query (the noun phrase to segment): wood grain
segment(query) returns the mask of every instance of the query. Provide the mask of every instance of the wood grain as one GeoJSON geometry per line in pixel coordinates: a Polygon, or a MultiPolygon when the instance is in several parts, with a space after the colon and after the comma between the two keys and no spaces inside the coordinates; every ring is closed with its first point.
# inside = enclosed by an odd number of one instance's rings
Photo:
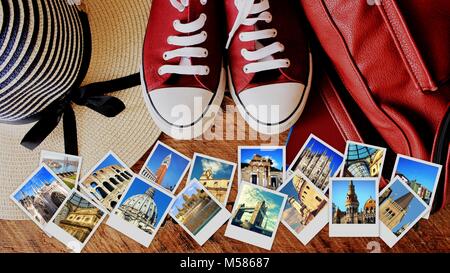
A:
{"type": "MultiPolygon", "coordinates": [[[[328,227],[324,228],[307,246],[302,245],[284,226],[280,224],[271,252],[371,252],[370,245],[379,243],[381,252],[450,252],[450,208],[448,204],[443,210],[431,216],[429,220],[421,220],[418,227],[410,231],[391,249],[379,238],[328,238],[328,227]]],[[[225,252],[230,253],[242,252],[253,253],[264,253],[268,251],[225,237],[225,225],[221,227],[215,235],[201,247],[179,226],[169,218],[161,228],[149,248],[142,247],[141,245],[103,223],[82,252],[163,252],[194,252],[217,253],[225,252]]],[[[264,138],[249,139],[249,135],[256,134],[248,128],[238,115],[234,115],[235,120],[229,119],[223,119],[223,125],[229,128],[234,128],[234,132],[244,133],[247,139],[227,141],[223,140],[204,140],[176,141],[165,135],[161,135],[160,140],[189,157],[193,157],[194,151],[230,161],[237,162],[237,146],[242,145],[258,145],[265,143],[276,144],[264,138]]],[[[12,221],[0,220],[0,252],[67,252],[66,248],[55,239],[49,238],[31,221],[12,221]]],[[[138,172],[142,166],[151,149],[151,146],[140,161],[133,167],[133,171],[138,172]]],[[[229,200],[234,201],[237,193],[237,171],[229,200]]],[[[233,104],[230,98],[225,98],[222,108],[233,104]]],[[[283,133],[279,138],[280,143],[284,144],[288,133],[283,133]]],[[[178,191],[184,186],[186,177],[178,191]]],[[[230,211],[231,206],[227,206],[230,211]]]]}

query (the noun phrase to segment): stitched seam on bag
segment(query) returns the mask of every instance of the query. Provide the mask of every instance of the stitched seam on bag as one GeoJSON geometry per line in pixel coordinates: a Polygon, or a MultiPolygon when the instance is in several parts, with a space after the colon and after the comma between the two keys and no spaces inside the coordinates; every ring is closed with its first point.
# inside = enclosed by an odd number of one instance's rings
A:
{"type": "MultiPolygon", "coordinates": [[[[426,68],[420,57],[420,56],[415,47],[413,42],[407,33],[402,34],[403,30],[407,31],[404,26],[399,13],[397,9],[393,8],[395,13],[396,11],[397,17],[393,16],[386,10],[390,8],[385,5],[388,5],[386,1],[381,1],[380,11],[384,14],[388,21],[388,26],[397,42],[400,53],[406,61],[408,68],[416,84],[422,89],[433,89],[433,85],[430,81],[426,68]],[[403,29],[395,28],[393,21],[398,22],[402,25],[403,29]],[[406,39],[401,39],[405,37],[406,35],[406,39]],[[429,83],[425,83],[426,80],[429,83]],[[424,85],[421,83],[424,82],[424,85]]],[[[388,1],[392,5],[394,4],[390,1],[388,1]]]]}
{"type": "Polygon", "coordinates": [[[326,79],[329,84],[335,98],[331,98],[332,95],[327,94],[323,92],[319,92],[327,108],[335,123],[341,131],[345,138],[360,141],[362,141],[362,138],[351,119],[345,107],[342,102],[338,96],[333,84],[326,74],[326,79]],[[342,122],[338,122],[339,118],[337,116],[333,110],[332,112],[332,107],[333,101],[336,101],[343,113],[342,115],[347,119],[349,124],[352,129],[347,129],[343,126],[340,126],[342,122]],[[353,139],[350,135],[355,135],[357,139],[353,139]]]}
{"type": "Polygon", "coordinates": [[[345,40],[335,24],[331,19],[331,15],[325,3],[325,0],[321,0],[320,2],[323,10],[326,14],[326,19],[329,23],[334,31],[336,32],[340,39],[347,54],[345,54],[350,64],[351,69],[353,70],[356,75],[357,80],[359,81],[363,88],[364,94],[368,99],[374,107],[376,109],[381,113],[381,116],[383,116],[389,121],[396,127],[397,127],[403,137],[400,141],[406,146],[409,154],[411,154],[411,147],[404,132],[403,131],[394,120],[391,119],[381,108],[377,106],[372,97],[369,95],[367,90],[369,89],[362,79],[361,77],[361,73],[357,70],[353,60],[350,55],[349,50],[345,41],[345,40]]]}

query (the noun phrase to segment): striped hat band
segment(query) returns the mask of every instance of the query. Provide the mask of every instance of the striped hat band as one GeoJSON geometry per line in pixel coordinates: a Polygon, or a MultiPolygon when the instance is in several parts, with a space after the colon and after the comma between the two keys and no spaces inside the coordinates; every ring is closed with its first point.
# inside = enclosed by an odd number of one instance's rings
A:
{"type": "Polygon", "coordinates": [[[7,123],[20,123],[38,116],[41,112],[54,102],[63,98],[78,81],[83,64],[84,55],[88,55],[85,44],[87,39],[84,34],[81,13],[76,6],[68,4],[67,0],[0,0],[0,122],[7,123]]]}

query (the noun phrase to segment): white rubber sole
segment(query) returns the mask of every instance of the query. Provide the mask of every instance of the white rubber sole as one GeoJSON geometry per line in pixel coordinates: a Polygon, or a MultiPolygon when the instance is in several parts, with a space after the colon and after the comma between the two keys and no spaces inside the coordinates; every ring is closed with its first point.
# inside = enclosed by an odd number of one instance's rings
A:
{"type": "Polygon", "coordinates": [[[227,68],[228,74],[228,81],[231,95],[234,101],[238,107],[237,107],[240,114],[242,116],[252,129],[263,134],[270,135],[278,134],[288,130],[295,124],[301,115],[303,111],[309,96],[312,81],[313,69],[312,55],[310,52],[309,57],[310,67],[307,84],[305,88],[304,93],[301,100],[294,113],[293,113],[285,120],[281,123],[277,124],[266,124],[260,122],[247,112],[244,106],[239,99],[235,91],[232,81],[231,74],[229,68],[227,68]]]}
{"type": "Polygon", "coordinates": [[[226,84],[226,71],[222,66],[219,85],[211,102],[203,113],[201,117],[192,124],[188,126],[183,126],[183,127],[172,124],[166,121],[157,111],[153,105],[148,94],[143,74],[143,70],[142,66],[140,71],[142,92],[148,109],[153,120],[158,127],[166,134],[175,139],[184,140],[194,139],[200,136],[212,126],[215,120],[218,111],[223,100],[226,84]]]}

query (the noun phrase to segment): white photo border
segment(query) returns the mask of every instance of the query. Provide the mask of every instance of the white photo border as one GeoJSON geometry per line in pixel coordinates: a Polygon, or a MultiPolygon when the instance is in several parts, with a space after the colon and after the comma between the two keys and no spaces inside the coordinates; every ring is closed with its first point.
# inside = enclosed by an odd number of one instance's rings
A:
{"type": "Polygon", "coordinates": [[[332,206],[333,199],[332,192],[332,184],[335,182],[355,180],[356,181],[361,181],[374,182],[375,195],[379,192],[379,178],[373,177],[342,177],[336,178],[330,178],[329,197],[329,204],[328,208],[329,210],[328,214],[329,220],[329,237],[379,237],[379,200],[376,195],[373,198],[376,203],[376,216],[374,224],[333,224],[332,217],[333,219],[332,206]]]}
{"type": "Polygon", "coordinates": [[[139,176],[143,176],[142,174],[147,165],[156,151],[159,146],[159,145],[167,149],[176,154],[184,159],[186,159],[188,162],[180,177],[171,192],[173,194],[175,193],[181,183],[187,172],[192,163],[191,158],[190,158],[178,151],[166,144],[158,140],[155,144],[153,148],[139,172],[139,176]]]}
{"type": "Polygon", "coordinates": [[[277,219],[277,223],[270,237],[265,235],[236,226],[232,224],[232,217],[229,219],[225,233],[226,237],[230,238],[246,243],[268,250],[271,250],[273,243],[277,233],[278,229],[287,200],[287,195],[258,185],[253,184],[243,181],[242,180],[239,184],[238,194],[235,201],[232,211],[232,214],[234,214],[239,202],[242,193],[242,189],[245,185],[259,189],[279,196],[283,198],[283,201],[280,207],[277,219]]]}
{"type": "Polygon", "coordinates": [[[143,177],[135,174],[122,195],[125,196],[137,178],[138,179],[143,182],[161,192],[171,198],[171,200],[164,213],[160,221],[155,228],[153,234],[149,234],[134,225],[131,224],[115,214],[115,212],[120,208],[120,203],[113,209],[106,223],[107,225],[111,227],[144,246],[149,247],[159,230],[167,215],[172,207],[175,200],[175,196],[169,191],[165,188],[153,182],[148,180],[143,177]]]}
{"type": "Polygon", "coordinates": [[[222,159],[203,154],[199,153],[194,153],[191,163],[191,167],[190,169],[187,177],[187,181],[191,181],[195,178],[190,177],[192,176],[193,169],[195,165],[197,158],[205,158],[207,159],[216,161],[221,163],[224,164],[233,166],[227,189],[223,205],[226,205],[231,191],[232,185],[234,181],[234,178],[237,166],[237,163],[232,162],[222,159]]]}

